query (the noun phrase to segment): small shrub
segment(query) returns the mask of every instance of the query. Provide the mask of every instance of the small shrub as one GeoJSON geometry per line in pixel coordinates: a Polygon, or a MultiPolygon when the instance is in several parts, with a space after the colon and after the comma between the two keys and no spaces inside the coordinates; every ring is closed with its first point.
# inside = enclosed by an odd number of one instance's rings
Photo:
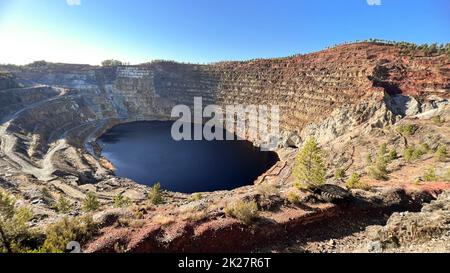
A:
{"type": "Polygon", "coordinates": [[[419,160],[431,150],[427,144],[422,144],[418,147],[410,147],[405,150],[403,154],[403,157],[406,162],[410,162],[414,161],[419,160]]]}
{"type": "Polygon", "coordinates": [[[443,118],[439,115],[437,116],[436,116],[432,118],[432,122],[437,126],[439,127],[443,126],[444,122],[443,118]]]}
{"type": "Polygon", "coordinates": [[[369,176],[370,177],[377,180],[388,180],[387,162],[386,161],[385,156],[381,154],[379,154],[376,160],[372,165],[367,168],[367,172],[369,176]]]}
{"type": "Polygon", "coordinates": [[[290,191],[287,196],[287,200],[289,204],[296,205],[300,204],[301,200],[300,201],[300,196],[296,193],[294,191],[290,191]]]}
{"type": "Polygon", "coordinates": [[[207,219],[207,212],[203,211],[196,211],[198,212],[193,212],[186,215],[186,219],[193,222],[198,222],[207,219]]]}
{"type": "Polygon", "coordinates": [[[162,195],[162,192],[160,183],[155,183],[157,184],[153,185],[148,195],[149,202],[154,205],[159,205],[163,203],[164,201],[164,199],[162,195]]]}
{"type": "Polygon", "coordinates": [[[371,165],[373,162],[372,157],[370,153],[368,153],[367,155],[366,153],[365,160],[366,165],[371,165]]]}
{"type": "Polygon", "coordinates": [[[186,207],[181,209],[180,212],[181,215],[180,216],[182,220],[187,220],[191,222],[196,222],[201,221],[207,218],[208,215],[207,210],[200,206],[195,206],[193,207],[186,207]]]}
{"type": "Polygon", "coordinates": [[[350,177],[346,182],[346,187],[349,189],[357,189],[366,190],[370,189],[369,185],[361,181],[360,177],[357,173],[353,173],[350,177]]]}
{"type": "Polygon", "coordinates": [[[144,219],[145,214],[144,213],[144,212],[140,210],[136,210],[134,214],[137,219],[144,219]]]}
{"type": "Polygon", "coordinates": [[[389,161],[393,161],[397,159],[398,159],[398,154],[396,150],[394,149],[390,151],[388,157],[389,161]]]}
{"type": "Polygon", "coordinates": [[[191,202],[196,201],[201,201],[199,200],[203,199],[203,197],[201,193],[195,193],[191,195],[189,199],[191,202]]]}
{"type": "Polygon", "coordinates": [[[340,168],[335,171],[335,176],[334,174],[335,179],[340,180],[344,179],[344,178],[346,175],[345,170],[340,168]]]}
{"type": "Polygon", "coordinates": [[[426,182],[432,182],[440,180],[436,174],[436,169],[432,167],[426,170],[423,177],[426,182]]]}
{"type": "Polygon", "coordinates": [[[86,211],[95,211],[100,207],[100,203],[96,194],[92,192],[89,192],[86,197],[83,203],[83,209],[86,211]]]}
{"type": "Polygon", "coordinates": [[[437,150],[435,154],[436,161],[437,160],[443,162],[447,161],[448,153],[446,145],[440,145],[437,150]]]}
{"type": "Polygon", "coordinates": [[[122,62],[117,60],[111,59],[109,60],[105,60],[101,62],[103,63],[101,63],[103,67],[113,67],[122,66],[123,64],[122,62]]]}
{"type": "Polygon", "coordinates": [[[147,222],[140,219],[133,219],[135,220],[131,220],[129,224],[130,227],[135,228],[135,229],[144,227],[146,223],[147,222]]]}
{"type": "Polygon", "coordinates": [[[276,187],[275,186],[275,185],[267,183],[262,183],[264,184],[260,184],[257,188],[257,191],[262,197],[266,199],[271,197],[277,195],[278,192],[276,187]]]}
{"type": "Polygon", "coordinates": [[[28,250],[27,243],[31,235],[31,232],[29,226],[29,222],[32,218],[32,214],[30,210],[26,208],[17,206],[16,203],[16,199],[11,195],[5,192],[0,189],[0,253],[13,253],[24,252],[28,250]]]}
{"type": "Polygon", "coordinates": [[[417,177],[419,178],[416,178],[413,182],[414,185],[420,185],[421,183],[421,178],[417,177]]]}
{"type": "Polygon", "coordinates": [[[155,215],[152,219],[152,222],[156,224],[162,225],[163,226],[168,225],[176,221],[175,220],[173,217],[174,216],[169,216],[158,214],[159,215],[155,215]]]}
{"type": "Polygon", "coordinates": [[[415,149],[411,147],[408,147],[403,153],[403,159],[407,162],[411,162],[413,157],[413,152],[414,154],[415,149]]]}
{"type": "Polygon", "coordinates": [[[130,198],[125,196],[122,194],[117,194],[113,199],[114,207],[117,208],[124,208],[130,206],[131,202],[131,200],[130,198]]]}
{"type": "Polygon", "coordinates": [[[412,136],[415,132],[417,129],[415,125],[413,124],[408,124],[404,125],[400,125],[397,129],[398,132],[406,136],[412,136]]]}
{"type": "Polygon", "coordinates": [[[386,155],[388,152],[387,148],[387,144],[385,143],[383,143],[380,148],[379,153],[379,155],[386,155]]]}
{"type": "Polygon", "coordinates": [[[48,204],[53,204],[54,202],[55,201],[53,196],[50,191],[47,187],[43,187],[41,190],[41,194],[43,198],[44,201],[48,204]]]}
{"type": "Polygon", "coordinates": [[[57,212],[64,214],[69,213],[71,209],[71,205],[69,201],[63,196],[61,196],[58,200],[55,206],[57,212]]]}
{"type": "Polygon", "coordinates": [[[67,217],[59,222],[49,226],[46,231],[46,238],[39,252],[52,253],[61,253],[65,251],[68,243],[72,241],[85,242],[91,238],[94,234],[97,229],[97,227],[90,216],[86,216],[84,217],[71,218],[67,217]]]}
{"type": "Polygon", "coordinates": [[[419,148],[416,149],[415,148],[412,154],[411,159],[411,160],[416,161],[416,160],[420,160],[421,159],[423,155],[427,154],[426,153],[425,151],[419,148]]]}
{"type": "Polygon", "coordinates": [[[227,216],[235,218],[241,221],[246,224],[250,224],[258,217],[259,213],[257,204],[253,201],[249,202],[245,201],[239,201],[234,204],[225,208],[225,213],[227,216]]]}
{"type": "Polygon", "coordinates": [[[424,154],[428,154],[431,150],[430,146],[426,143],[424,143],[419,146],[419,150],[424,154]]]}

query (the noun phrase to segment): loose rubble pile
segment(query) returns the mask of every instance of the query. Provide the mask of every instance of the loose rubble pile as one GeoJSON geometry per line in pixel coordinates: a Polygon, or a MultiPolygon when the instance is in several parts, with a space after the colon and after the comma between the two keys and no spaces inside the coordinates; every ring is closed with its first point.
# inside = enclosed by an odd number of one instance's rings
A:
{"type": "Polygon", "coordinates": [[[439,196],[437,200],[425,205],[421,211],[417,213],[409,212],[396,213],[391,216],[385,226],[372,226],[367,229],[368,238],[372,241],[368,246],[368,251],[379,252],[383,251],[390,252],[450,252],[450,192],[446,192],[439,196]]]}

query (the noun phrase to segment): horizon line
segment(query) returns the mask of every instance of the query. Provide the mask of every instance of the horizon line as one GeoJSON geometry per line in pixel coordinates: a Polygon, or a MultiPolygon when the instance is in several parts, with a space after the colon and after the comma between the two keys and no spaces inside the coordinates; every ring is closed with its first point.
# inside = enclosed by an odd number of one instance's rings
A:
{"type": "MultiPolygon", "coordinates": [[[[450,42],[441,44],[435,42],[420,44],[412,42],[396,40],[387,40],[381,39],[371,38],[364,40],[350,41],[339,43],[324,47],[324,48],[303,53],[295,53],[287,55],[282,56],[262,57],[258,58],[242,59],[241,60],[237,59],[220,60],[208,62],[192,62],[169,59],[150,59],[147,61],[142,62],[133,64],[125,61],[118,60],[114,58],[104,59],[107,60],[115,60],[119,61],[123,64],[118,66],[139,66],[152,63],[163,62],[198,65],[209,65],[232,62],[249,62],[259,60],[272,60],[290,58],[298,56],[301,56],[318,53],[324,51],[342,46],[350,45],[367,43],[374,44],[391,45],[402,44],[409,44],[418,46],[423,45],[432,45],[445,46],[450,44],[450,42]]],[[[50,64],[80,65],[98,67],[102,67],[102,64],[83,63],[61,62],[56,62],[46,61],[45,59],[41,59],[26,64],[8,63],[0,63],[1,66],[28,66],[40,62],[44,62],[50,64]]]]}

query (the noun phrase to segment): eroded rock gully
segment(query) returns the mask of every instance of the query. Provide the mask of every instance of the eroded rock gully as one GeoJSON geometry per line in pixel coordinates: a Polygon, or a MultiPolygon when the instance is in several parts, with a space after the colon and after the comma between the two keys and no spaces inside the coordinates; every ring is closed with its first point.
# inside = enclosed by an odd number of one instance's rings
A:
{"type": "MultiPolygon", "coordinates": [[[[292,167],[297,148],[308,136],[315,136],[323,146],[327,155],[329,183],[343,183],[332,179],[334,169],[343,168],[349,172],[364,172],[365,165],[363,155],[375,152],[383,141],[396,148],[404,149],[407,143],[428,142],[433,149],[439,143],[450,143],[448,124],[450,79],[450,61],[448,56],[424,57],[411,53],[405,56],[397,46],[375,43],[357,43],[337,47],[312,54],[276,59],[216,63],[208,65],[182,64],[171,62],[156,62],[134,66],[108,67],[45,63],[39,62],[25,66],[0,66],[0,175],[1,187],[20,196],[34,207],[38,225],[53,221],[59,217],[42,197],[41,189],[46,186],[55,197],[66,195],[78,210],[87,192],[96,191],[105,208],[111,205],[113,196],[121,192],[138,204],[144,203],[148,189],[127,179],[115,177],[107,161],[96,156],[94,140],[107,129],[119,123],[140,120],[168,120],[173,105],[182,104],[193,106],[194,97],[203,97],[203,104],[230,105],[279,105],[281,112],[280,126],[282,133],[278,151],[281,161],[255,182],[255,186],[245,187],[226,192],[204,193],[201,201],[192,201],[189,196],[179,193],[166,193],[167,204],[159,208],[147,208],[139,228],[104,227],[110,230],[88,247],[93,250],[110,249],[107,242],[124,243],[129,251],[150,250],[193,250],[206,239],[211,242],[210,250],[219,250],[226,241],[219,238],[247,238],[251,232],[259,242],[270,236],[277,238],[289,235],[281,230],[291,225],[295,231],[295,219],[314,222],[336,215],[336,207],[328,203],[307,204],[303,207],[292,207],[283,205],[292,187],[292,167]],[[258,199],[261,207],[270,207],[260,229],[246,226],[233,219],[223,217],[223,207],[236,198],[258,199]],[[408,138],[396,132],[394,125],[408,122],[420,124],[416,136],[408,138]],[[438,115],[444,117],[444,126],[437,126],[430,120],[438,115]],[[260,190],[266,185],[274,186],[278,193],[274,194],[260,190]],[[218,238],[216,249],[211,238],[218,238]],[[272,207],[280,209],[280,213],[272,212],[272,207]]],[[[409,171],[410,166],[398,158],[390,167],[394,182],[390,184],[374,183],[373,194],[382,194],[385,190],[397,187],[408,189],[419,174],[409,171]]],[[[424,158],[425,162],[413,170],[422,170],[433,163],[431,158],[424,158]]],[[[438,184],[437,193],[446,188],[448,184],[438,184]]],[[[439,170],[447,168],[449,163],[439,163],[439,170]]],[[[371,206],[385,197],[369,201],[371,206]]],[[[416,187],[414,192],[424,192],[423,187],[416,187]]],[[[248,249],[254,246],[249,239],[249,245],[241,248],[248,249]]],[[[243,136],[256,143],[261,140],[243,136]]]]}

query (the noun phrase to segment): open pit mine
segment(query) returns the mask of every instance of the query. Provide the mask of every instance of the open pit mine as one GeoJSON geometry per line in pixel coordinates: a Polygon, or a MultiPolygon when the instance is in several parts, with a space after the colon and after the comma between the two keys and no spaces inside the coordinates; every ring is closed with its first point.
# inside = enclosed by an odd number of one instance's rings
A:
{"type": "MultiPolygon", "coordinates": [[[[242,62],[225,62],[203,65],[159,61],[133,66],[98,66],[37,62],[24,66],[0,65],[0,200],[14,197],[14,208],[28,208],[27,239],[20,241],[21,248],[7,240],[7,234],[0,234],[1,251],[31,251],[37,249],[47,252],[65,251],[67,244],[78,242],[82,252],[387,252],[450,252],[450,159],[447,154],[450,142],[450,57],[446,54],[429,57],[418,49],[406,52],[399,45],[363,42],[339,46],[315,53],[275,59],[261,59],[242,62]],[[117,176],[112,161],[102,154],[102,147],[96,140],[115,126],[140,121],[170,121],[172,108],[180,104],[192,107],[195,97],[202,97],[204,105],[277,105],[280,109],[280,135],[277,141],[277,160],[251,183],[234,189],[199,193],[173,192],[157,185],[138,183],[128,178],[117,176]],[[322,151],[326,183],[312,188],[299,188],[295,173],[297,156],[308,139],[315,139],[322,151]],[[72,230],[73,236],[52,243],[57,226],[72,230]]],[[[243,138],[258,148],[260,141],[244,133],[243,138]]]]}

